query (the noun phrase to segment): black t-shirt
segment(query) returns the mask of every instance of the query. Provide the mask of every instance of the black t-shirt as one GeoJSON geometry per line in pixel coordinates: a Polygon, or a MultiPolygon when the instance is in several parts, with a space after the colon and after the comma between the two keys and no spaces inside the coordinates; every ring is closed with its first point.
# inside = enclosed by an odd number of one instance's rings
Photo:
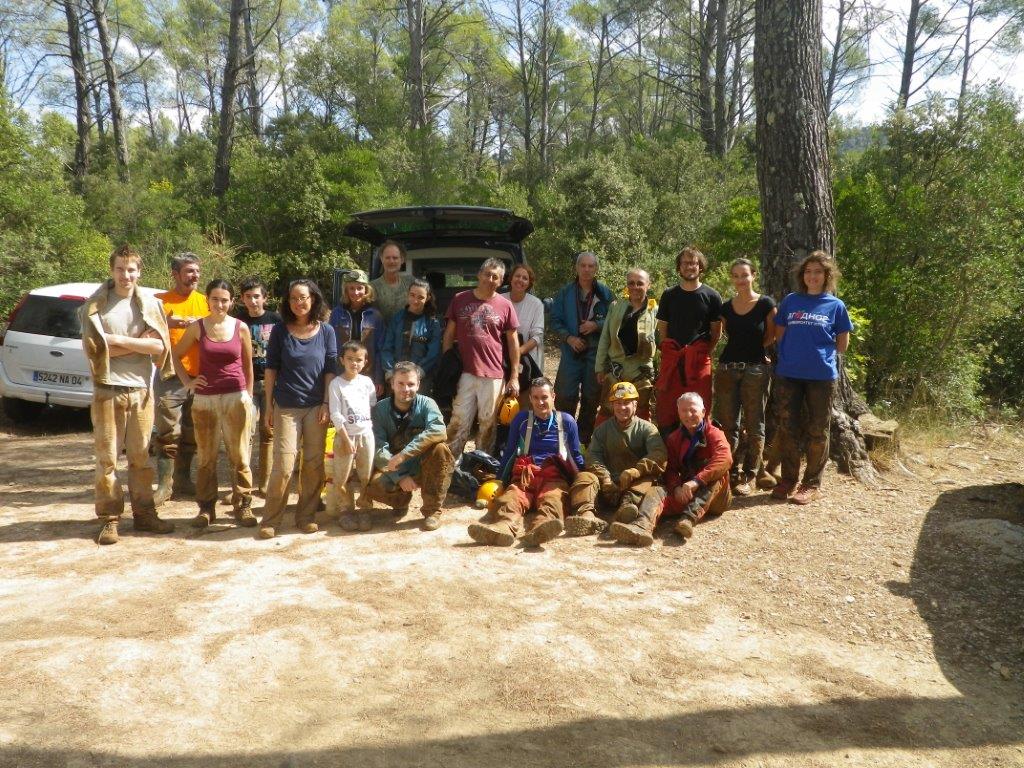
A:
{"type": "Polygon", "coordinates": [[[271,330],[275,324],[283,322],[282,318],[279,313],[267,309],[259,318],[252,318],[245,307],[241,306],[235,309],[233,316],[247,324],[250,330],[252,338],[254,376],[258,381],[264,378],[267,353],[267,347],[269,342],[271,330]]]}
{"type": "Polygon", "coordinates": [[[645,308],[645,305],[641,305],[640,309],[634,311],[632,307],[628,309],[622,321],[617,335],[623,347],[624,352],[628,355],[632,355],[636,353],[639,344],[638,335],[638,321],[641,314],[645,308]]]}
{"type": "Polygon", "coordinates": [[[656,319],[668,323],[668,337],[683,345],[689,344],[699,339],[710,340],[710,324],[721,319],[722,298],[711,286],[703,285],[691,292],[678,285],[664,291],[660,299],[656,319]]]}
{"type": "Polygon", "coordinates": [[[764,350],[763,341],[767,317],[776,306],[775,301],[769,296],[761,295],[750,311],[742,315],[735,313],[732,298],[722,306],[722,317],[724,321],[724,329],[727,336],[727,343],[719,358],[720,362],[764,363],[764,350]]]}

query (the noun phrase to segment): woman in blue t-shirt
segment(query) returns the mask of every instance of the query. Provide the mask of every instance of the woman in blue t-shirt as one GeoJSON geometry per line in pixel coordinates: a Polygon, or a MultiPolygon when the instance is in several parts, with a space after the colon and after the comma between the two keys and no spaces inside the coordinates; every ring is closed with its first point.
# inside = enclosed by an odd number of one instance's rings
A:
{"type": "Polygon", "coordinates": [[[267,431],[273,430],[273,461],[259,532],[260,538],[272,539],[281,524],[288,495],[288,488],[298,453],[302,454],[300,473],[301,491],[295,513],[297,527],[304,533],[315,533],[319,528],[314,521],[324,480],[324,460],[326,432],[329,419],[328,388],[338,371],[336,335],[333,328],[323,321],[327,314],[323,296],[316,283],[308,279],[297,279],[290,283],[286,302],[281,307],[282,322],[273,327],[268,344],[265,378],[265,418],[267,431]]]}
{"type": "Polygon", "coordinates": [[[822,474],[828,459],[832,402],[839,374],[837,353],[846,352],[852,326],[846,306],[834,294],[839,272],[832,257],[817,249],[803,259],[794,270],[794,283],[797,291],[786,296],[779,306],[775,320],[778,355],[774,384],[780,419],[778,440],[782,466],[782,479],[771,492],[773,498],[807,505],[819,495],[822,474]],[[797,487],[801,458],[801,441],[806,443],[806,465],[802,479],[797,487]],[[806,406],[808,415],[805,427],[802,422],[801,411],[806,406]]]}
{"type": "Polygon", "coordinates": [[[730,276],[736,294],[722,305],[721,316],[727,342],[719,357],[714,380],[714,413],[729,441],[733,456],[731,479],[733,494],[747,497],[752,491],[751,484],[761,467],[765,436],[765,409],[770,371],[766,348],[774,344],[776,305],[771,297],[759,294],[754,289],[757,271],[751,260],[743,258],[734,261],[730,268],[730,276]],[[742,411],[742,428],[746,434],[740,446],[740,415],[742,411]]]}

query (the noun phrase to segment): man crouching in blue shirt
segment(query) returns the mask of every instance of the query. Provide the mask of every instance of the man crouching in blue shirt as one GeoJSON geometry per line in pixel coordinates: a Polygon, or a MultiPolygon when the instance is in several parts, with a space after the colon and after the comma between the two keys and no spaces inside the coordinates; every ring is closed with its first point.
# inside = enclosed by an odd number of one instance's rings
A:
{"type": "Polygon", "coordinates": [[[554,410],[553,385],[546,377],[540,377],[532,380],[529,393],[532,410],[518,413],[510,424],[508,439],[501,457],[502,477],[507,484],[505,490],[496,500],[493,523],[473,523],[468,528],[469,536],[478,543],[499,546],[511,546],[522,531],[526,514],[533,510],[537,511],[522,539],[525,546],[537,546],[558,536],[563,530],[563,509],[566,503],[569,485],[584,465],[576,422],[571,415],[554,410]]]}
{"type": "Polygon", "coordinates": [[[375,472],[366,490],[369,498],[391,506],[396,519],[406,515],[413,491],[420,489],[422,496],[422,528],[429,532],[440,527],[442,509],[455,465],[453,456],[446,443],[447,431],[441,412],[433,399],[417,394],[423,372],[414,362],[402,361],[394,365],[392,383],[393,397],[381,400],[373,408],[372,419],[376,449],[374,459],[375,472]]]}

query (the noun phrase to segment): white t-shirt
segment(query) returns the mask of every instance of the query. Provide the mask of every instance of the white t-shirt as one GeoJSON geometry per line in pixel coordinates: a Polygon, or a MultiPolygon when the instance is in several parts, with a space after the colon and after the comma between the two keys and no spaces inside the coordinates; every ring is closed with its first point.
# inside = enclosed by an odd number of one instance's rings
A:
{"type": "Polygon", "coordinates": [[[329,389],[329,406],[331,419],[336,429],[344,428],[350,436],[361,435],[373,435],[371,411],[377,400],[375,386],[371,378],[361,374],[350,380],[346,379],[344,375],[338,375],[333,379],[329,389]]]}
{"type": "Polygon", "coordinates": [[[519,322],[518,332],[523,336],[523,343],[533,340],[537,342],[537,346],[528,353],[543,373],[544,367],[544,336],[545,318],[543,302],[533,294],[527,293],[521,302],[512,304],[516,310],[519,322]]]}

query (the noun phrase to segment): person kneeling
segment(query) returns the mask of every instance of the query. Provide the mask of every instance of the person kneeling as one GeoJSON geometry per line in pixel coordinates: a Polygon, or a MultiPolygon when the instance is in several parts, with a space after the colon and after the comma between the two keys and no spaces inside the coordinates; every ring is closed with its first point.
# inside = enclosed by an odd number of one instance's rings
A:
{"type": "Polygon", "coordinates": [[[666,467],[666,448],[656,425],[637,416],[640,394],[632,382],[617,382],[612,388],[607,402],[615,417],[600,424],[594,432],[587,450],[585,470],[578,475],[570,490],[570,501],[573,512],[565,521],[567,536],[583,536],[603,531],[607,523],[595,515],[597,510],[615,512],[615,519],[630,522],[637,518],[641,502],[659,480],[666,467]]]}
{"type": "Polygon", "coordinates": [[[526,546],[537,546],[558,536],[563,531],[563,511],[570,482],[584,465],[576,421],[571,415],[553,410],[553,386],[546,377],[538,377],[531,382],[530,391],[531,410],[518,413],[509,426],[509,435],[501,459],[502,477],[509,480],[505,490],[496,500],[493,523],[472,523],[468,529],[469,536],[478,543],[510,547],[523,528],[524,517],[533,509],[536,513],[523,539],[526,546]]]}
{"type": "Polygon", "coordinates": [[[667,442],[668,463],[664,478],[664,487],[654,488],[642,501],[635,520],[614,522],[608,531],[618,542],[649,547],[653,542],[653,534],[660,516],[680,517],[674,531],[686,540],[692,536],[694,524],[709,514],[716,516],[727,510],[731,500],[729,477],[732,457],[727,438],[721,430],[706,418],[703,400],[697,393],[686,392],[677,399],[680,427],[670,434],[667,442]]]}
{"type": "Polygon", "coordinates": [[[447,431],[441,412],[433,399],[417,394],[423,371],[414,363],[404,361],[394,364],[392,381],[393,395],[378,402],[371,412],[376,449],[374,460],[375,472],[365,492],[369,499],[390,505],[397,519],[407,512],[413,491],[421,489],[422,499],[423,530],[433,531],[440,526],[441,512],[455,466],[454,458],[446,443],[447,431]]]}

